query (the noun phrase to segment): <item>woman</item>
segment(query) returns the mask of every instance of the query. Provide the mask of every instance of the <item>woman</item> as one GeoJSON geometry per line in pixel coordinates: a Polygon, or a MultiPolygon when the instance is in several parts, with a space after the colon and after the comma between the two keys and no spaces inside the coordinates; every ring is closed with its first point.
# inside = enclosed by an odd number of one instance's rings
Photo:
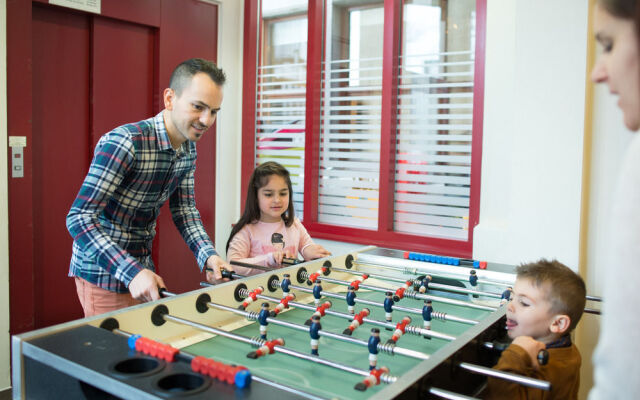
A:
{"type": "MultiPolygon", "coordinates": [[[[635,134],[625,154],[612,207],[610,238],[612,242],[609,252],[611,264],[607,269],[604,286],[601,334],[594,357],[595,385],[590,394],[590,399],[640,398],[640,314],[634,308],[640,304],[640,289],[633,278],[640,268],[640,178],[640,135],[635,134]]],[[[592,80],[597,83],[606,83],[612,93],[618,97],[618,106],[623,110],[625,127],[635,132],[640,128],[640,52],[638,47],[640,43],[638,8],[638,0],[598,0],[594,15],[594,29],[597,41],[602,46],[603,51],[592,72],[592,80]]]]}

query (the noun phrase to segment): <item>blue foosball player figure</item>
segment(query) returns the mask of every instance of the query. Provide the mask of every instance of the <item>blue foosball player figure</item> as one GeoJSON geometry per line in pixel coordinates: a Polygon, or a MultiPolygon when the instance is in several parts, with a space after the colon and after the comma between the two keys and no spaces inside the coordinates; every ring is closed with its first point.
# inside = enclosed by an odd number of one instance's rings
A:
{"type": "Polygon", "coordinates": [[[312,322],[309,329],[309,332],[311,339],[310,343],[311,347],[311,354],[317,356],[319,355],[318,350],[318,345],[320,336],[318,331],[322,329],[320,322],[320,316],[316,315],[312,315],[312,322]]]}
{"type": "Polygon", "coordinates": [[[473,287],[477,286],[478,278],[478,277],[475,270],[470,270],[470,274],[469,281],[472,287],[473,285],[473,287]]]}
{"type": "Polygon", "coordinates": [[[283,294],[283,298],[284,298],[288,295],[290,290],[289,287],[291,283],[290,276],[288,273],[283,275],[283,278],[281,282],[281,287],[283,294]]]}
{"type": "Polygon", "coordinates": [[[378,350],[378,345],[380,341],[380,330],[377,328],[371,328],[371,335],[368,341],[369,359],[369,370],[374,370],[377,364],[378,350]]]}
{"type": "MultiPolygon", "coordinates": [[[[391,323],[392,321],[392,315],[394,302],[393,299],[393,292],[389,291],[385,293],[386,297],[383,304],[385,312],[385,316],[386,322],[391,323]]],[[[385,328],[390,331],[394,329],[389,327],[385,328]]]]}
{"type": "Polygon", "coordinates": [[[350,314],[354,314],[354,310],[356,295],[355,290],[353,286],[349,286],[346,295],[346,302],[348,307],[348,311],[350,314]]]}
{"type": "Polygon", "coordinates": [[[502,294],[500,303],[501,305],[506,303],[510,301],[511,299],[512,291],[513,291],[512,287],[508,287],[502,294]]]}
{"type": "Polygon", "coordinates": [[[257,319],[260,325],[260,337],[265,340],[268,339],[266,335],[268,322],[267,319],[270,315],[269,308],[269,303],[267,302],[263,302],[261,306],[262,307],[257,319]]]}
{"type": "Polygon", "coordinates": [[[321,298],[321,293],[323,289],[321,285],[320,280],[316,280],[312,291],[314,299],[314,303],[316,307],[319,305],[321,298]]]}
{"type": "MultiPolygon", "coordinates": [[[[424,305],[422,310],[422,314],[424,322],[423,327],[424,325],[424,329],[430,330],[431,328],[432,312],[433,312],[432,301],[430,300],[424,300],[424,305]]],[[[430,337],[425,335],[424,334],[424,338],[429,339],[430,339],[430,337]]]]}

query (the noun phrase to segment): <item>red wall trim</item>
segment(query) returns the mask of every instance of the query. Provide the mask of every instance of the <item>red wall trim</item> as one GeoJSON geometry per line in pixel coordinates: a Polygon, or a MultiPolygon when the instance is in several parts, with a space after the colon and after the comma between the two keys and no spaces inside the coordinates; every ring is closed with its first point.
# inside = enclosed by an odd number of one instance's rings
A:
{"type": "Polygon", "coordinates": [[[317,208],[320,143],[320,130],[322,91],[322,65],[324,49],[324,34],[325,4],[324,0],[309,0],[308,17],[307,78],[306,105],[305,150],[304,214],[303,218],[306,225],[317,221],[318,207],[317,208]]]}
{"type": "Polygon", "coordinates": [[[258,56],[260,7],[260,0],[245,0],[244,17],[243,70],[243,85],[242,94],[243,98],[242,119],[241,175],[241,211],[244,207],[244,202],[250,177],[254,169],[255,161],[255,121],[257,100],[256,100],[258,56]]]}
{"type": "Polygon", "coordinates": [[[8,136],[27,136],[27,146],[24,150],[24,178],[11,178],[11,150],[8,149],[9,248],[10,316],[10,333],[14,334],[34,329],[35,319],[34,272],[33,190],[32,151],[33,146],[32,125],[32,78],[31,74],[32,38],[31,22],[32,16],[32,1],[10,1],[6,3],[7,11],[7,98],[8,136]]]}
{"type": "Polygon", "coordinates": [[[402,0],[386,0],[384,4],[384,31],[382,85],[380,155],[379,188],[378,219],[378,231],[394,231],[394,190],[385,189],[395,187],[396,140],[398,79],[399,71],[398,67],[402,26],[402,0]]]}
{"type": "Polygon", "coordinates": [[[471,178],[469,228],[469,242],[472,246],[473,236],[473,229],[479,222],[481,190],[481,172],[482,150],[483,128],[484,104],[485,59],[486,45],[486,6],[487,0],[476,0],[476,41],[475,56],[474,79],[474,94],[472,132],[473,132],[472,145],[471,178]]]}

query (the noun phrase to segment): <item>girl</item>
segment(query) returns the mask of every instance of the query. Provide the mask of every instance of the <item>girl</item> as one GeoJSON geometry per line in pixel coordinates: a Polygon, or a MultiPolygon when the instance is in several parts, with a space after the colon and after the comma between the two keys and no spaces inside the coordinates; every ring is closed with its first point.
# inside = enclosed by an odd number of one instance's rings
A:
{"type": "MultiPolygon", "coordinates": [[[[640,352],[640,313],[629,308],[640,303],[640,292],[634,279],[640,267],[640,213],[638,209],[640,202],[640,137],[636,132],[627,149],[618,178],[618,184],[610,218],[610,237],[615,238],[609,246],[609,267],[604,281],[602,314],[600,338],[594,357],[594,375],[595,385],[590,394],[590,400],[607,399],[640,398],[640,364],[637,359],[640,352]]],[[[592,72],[592,81],[608,85],[611,93],[617,96],[625,125],[631,131],[637,132],[640,128],[640,99],[639,0],[598,0],[594,13],[594,30],[596,38],[603,50],[592,72]]]]}
{"type": "MultiPolygon", "coordinates": [[[[281,165],[275,162],[265,162],[257,167],[252,174],[247,192],[247,197],[244,212],[240,219],[233,228],[227,244],[227,256],[228,260],[273,267],[281,266],[283,258],[296,258],[299,252],[305,260],[321,258],[332,254],[321,246],[314,243],[304,227],[294,213],[293,204],[290,200],[292,188],[289,172],[281,165]]],[[[262,272],[256,269],[234,266],[235,272],[242,275],[250,275],[262,272]]]]}

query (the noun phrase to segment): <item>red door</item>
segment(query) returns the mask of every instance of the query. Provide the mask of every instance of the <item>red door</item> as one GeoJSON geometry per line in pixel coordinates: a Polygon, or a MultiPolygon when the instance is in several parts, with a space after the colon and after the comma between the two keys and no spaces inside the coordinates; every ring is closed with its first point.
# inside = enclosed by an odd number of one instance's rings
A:
{"type": "MultiPolygon", "coordinates": [[[[93,152],[93,147],[101,135],[119,125],[150,117],[162,108],[160,92],[168,82],[171,71],[177,63],[189,57],[216,58],[217,7],[204,3],[175,0],[138,0],[135,7],[125,0],[112,0],[103,3],[102,15],[79,12],[38,2],[12,2],[8,4],[8,98],[10,106],[8,112],[9,136],[27,136],[24,178],[9,178],[11,334],[17,333],[82,317],[72,278],[67,277],[72,241],[65,227],[65,217],[87,171],[93,152]],[[195,46],[184,46],[184,37],[207,37],[195,46]],[[183,8],[199,16],[195,24],[185,18],[185,12],[183,8]],[[207,24],[197,23],[206,18],[207,24]]],[[[159,220],[154,256],[160,272],[171,289],[177,292],[198,287],[200,277],[193,257],[182,240],[176,241],[171,235],[179,236],[169,217],[159,220]],[[180,271],[175,271],[175,260],[185,258],[180,271]]],[[[215,139],[211,133],[199,144],[198,173],[196,190],[199,209],[203,215],[208,232],[213,236],[213,178],[215,174],[215,139]]]]}

